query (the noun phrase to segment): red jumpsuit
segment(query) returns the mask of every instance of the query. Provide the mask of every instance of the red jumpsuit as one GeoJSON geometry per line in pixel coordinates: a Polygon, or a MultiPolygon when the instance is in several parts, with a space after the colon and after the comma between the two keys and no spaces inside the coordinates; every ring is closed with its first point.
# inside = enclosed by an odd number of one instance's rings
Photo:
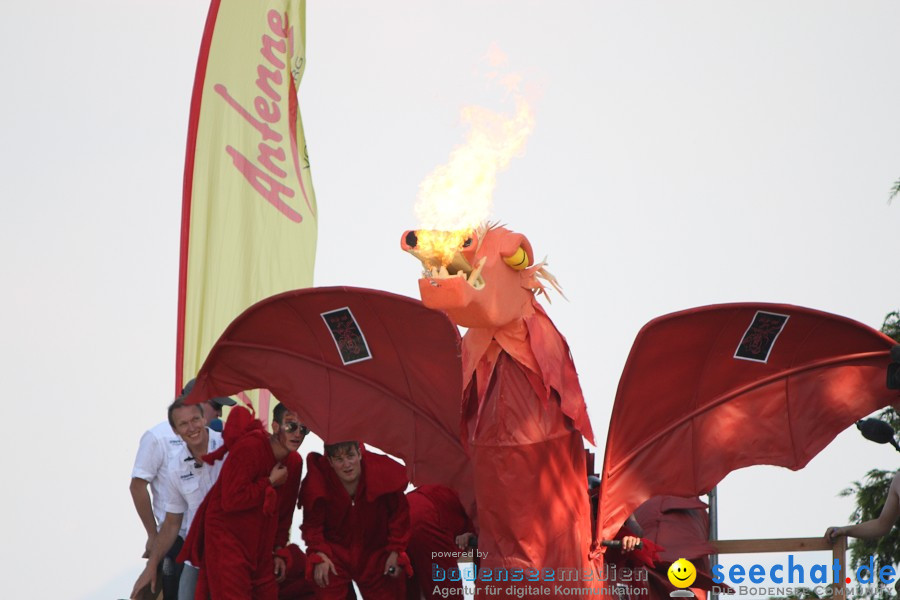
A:
{"type": "Polygon", "coordinates": [[[278,586],[275,580],[273,550],[287,545],[290,526],[297,499],[303,460],[297,453],[290,453],[281,461],[288,469],[287,481],[275,489],[269,483],[269,475],[277,462],[267,435],[260,425],[251,427],[231,445],[219,477],[198,511],[179,559],[189,559],[201,569],[195,596],[196,600],[207,600],[207,594],[214,600],[277,600],[278,586]]]}
{"type": "MultiPolygon", "coordinates": [[[[474,533],[474,527],[465,512],[456,493],[448,487],[437,485],[424,485],[407,494],[410,513],[410,538],[407,551],[414,571],[414,577],[407,585],[407,600],[419,600],[421,593],[428,600],[440,598],[463,598],[462,581],[451,581],[447,574],[449,570],[458,568],[458,559],[453,557],[461,552],[454,541],[457,536],[469,532],[474,533]],[[433,564],[442,570],[436,577],[433,573],[433,564]],[[433,594],[436,586],[440,588],[439,594],[433,594]],[[444,555],[433,557],[433,553],[440,553],[444,555]]],[[[474,587],[473,581],[469,587],[474,587]]]]}
{"type": "Polygon", "coordinates": [[[396,600],[404,596],[405,576],[392,577],[384,574],[384,566],[390,552],[395,551],[404,559],[409,536],[409,508],[404,492],[408,484],[404,467],[387,457],[371,453],[363,453],[360,480],[354,498],[350,497],[325,456],[311,452],[307,457],[308,473],[299,492],[304,514],[301,530],[307,546],[307,556],[314,561],[315,553],[322,552],[334,563],[337,574],[329,573],[329,583],[325,588],[314,585],[316,599],[345,600],[349,581],[355,581],[365,600],[396,600]]]}

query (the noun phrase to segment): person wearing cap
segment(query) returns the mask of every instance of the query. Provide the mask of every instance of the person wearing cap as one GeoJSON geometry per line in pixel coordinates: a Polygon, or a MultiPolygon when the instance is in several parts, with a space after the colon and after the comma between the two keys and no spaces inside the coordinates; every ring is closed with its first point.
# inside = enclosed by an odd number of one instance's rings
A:
{"type": "MultiPolygon", "coordinates": [[[[205,402],[200,405],[203,411],[204,416],[210,429],[221,433],[223,429],[223,424],[221,419],[223,411],[223,406],[236,406],[236,401],[229,397],[214,397],[205,402]]],[[[182,397],[186,397],[192,390],[196,379],[191,379],[184,387],[182,391],[182,397]]]]}
{"type": "MultiPolygon", "coordinates": [[[[158,534],[151,547],[147,564],[134,586],[131,597],[136,597],[149,583],[151,592],[155,592],[158,567],[166,553],[176,541],[180,531],[188,530],[199,507],[218,477],[223,462],[207,464],[201,458],[223,446],[222,434],[208,429],[202,406],[196,405],[186,405],[182,395],[168,407],[168,420],[171,427],[185,443],[180,448],[169,453],[166,470],[162,478],[165,502],[165,515],[158,534]]],[[[181,574],[178,589],[178,600],[191,600],[194,596],[197,569],[186,563],[181,574]]]]}
{"type": "Polygon", "coordinates": [[[246,407],[237,406],[230,412],[223,432],[225,446],[206,459],[211,460],[228,451],[220,476],[197,513],[178,559],[189,560],[200,568],[195,597],[217,600],[277,600],[279,583],[290,566],[290,552],[285,550],[299,489],[303,460],[297,452],[309,430],[299,420],[298,416],[279,403],[274,410],[271,436],[266,433],[261,423],[246,407]]]}
{"type": "Polygon", "coordinates": [[[409,538],[409,507],[404,492],[408,484],[405,468],[388,457],[370,452],[362,453],[358,442],[352,441],[325,445],[325,456],[311,452],[307,457],[308,472],[301,487],[300,498],[304,514],[301,530],[308,549],[307,562],[307,575],[315,584],[316,600],[344,600],[350,580],[356,583],[365,600],[394,600],[405,597],[405,578],[412,574],[406,549],[409,538]]]}

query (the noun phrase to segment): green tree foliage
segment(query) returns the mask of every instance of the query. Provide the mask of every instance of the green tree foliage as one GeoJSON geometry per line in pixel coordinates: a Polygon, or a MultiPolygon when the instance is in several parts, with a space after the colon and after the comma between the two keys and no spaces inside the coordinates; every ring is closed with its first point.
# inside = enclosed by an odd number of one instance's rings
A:
{"type": "Polygon", "coordinates": [[[898,179],[891,188],[890,192],[889,201],[893,200],[900,192],[900,179],[898,179]]]}
{"type": "MultiPolygon", "coordinates": [[[[877,518],[886,499],[894,472],[875,469],[868,472],[862,482],[857,481],[841,492],[842,496],[854,495],[857,506],[850,517],[851,524],[877,518]]],[[[900,561],[900,534],[895,527],[885,537],[875,540],[869,540],[850,538],[851,564],[867,564],[869,556],[874,556],[877,565],[892,565],[900,561]]],[[[896,414],[892,409],[887,409],[877,416],[890,423],[886,416],[891,417],[896,427],[898,419],[896,414]],[[889,410],[892,415],[886,415],[889,410]]]]}
{"type": "MultiPolygon", "coordinates": [[[[842,496],[855,496],[856,508],[850,518],[852,524],[876,518],[880,513],[886,499],[894,473],[875,469],[868,472],[862,482],[857,481],[841,492],[842,496]]],[[[870,555],[874,556],[878,565],[892,565],[900,562],[900,531],[895,526],[887,536],[877,540],[850,539],[851,564],[860,564],[867,561],[870,555]]],[[[900,343],[900,311],[893,311],[886,316],[881,331],[900,343]]],[[[875,416],[891,425],[895,431],[900,431],[900,417],[894,409],[888,407],[875,416]]]]}
{"type": "MultiPolygon", "coordinates": [[[[892,338],[900,344],[900,311],[893,311],[886,316],[882,326],[881,331],[892,338]]],[[[899,180],[897,184],[900,184],[899,180]]]]}

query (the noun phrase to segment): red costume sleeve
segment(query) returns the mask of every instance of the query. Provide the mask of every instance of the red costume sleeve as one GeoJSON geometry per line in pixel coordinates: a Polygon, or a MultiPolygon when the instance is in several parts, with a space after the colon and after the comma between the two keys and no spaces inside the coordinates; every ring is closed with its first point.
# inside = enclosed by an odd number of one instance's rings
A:
{"type": "Polygon", "coordinates": [[[303,522],[300,527],[303,538],[307,546],[307,554],[312,558],[316,552],[320,552],[332,558],[333,554],[330,545],[326,540],[324,531],[325,527],[326,508],[325,504],[328,500],[327,487],[322,469],[330,468],[327,464],[327,459],[316,453],[310,453],[307,458],[307,474],[302,483],[300,491],[300,500],[303,510],[303,522]]]}
{"type": "Polygon", "coordinates": [[[304,518],[301,527],[302,536],[307,546],[307,553],[311,555],[317,552],[321,552],[329,557],[333,557],[331,548],[324,535],[325,513],[324,501],[317,501],[311,506],[304,506],[304,518]]]}
{"type": "Polygon", "coordinates": [[[229,512],[246,510],[264,504],[268,490],[274,491],[269,480],[269,473],[261,474],[259,465],[264,463],[264,458],[259,451],[260,445],[252,442],[248,444],[251,440],[242,440],[230,453],[222,468],[220,479],[222,487],[221,501],[222,509],[229,512]]]}
{"type": "Polygon", "coordinates": [[[410,528],[409,505],[404,493],[409,483],[403,466],[386,456],[363,451],[364,463],[363,476],[365,480],[365,493],[370,502],[380,497],[384,497],[387,501],[389,514],[387,543],[385,547],[388,552],[395,551],[399,553],[405,552],[410,538],[410,528]]]}
{"type": "Polygon", "coordinates": [[[395,551],[399,553],[405,552],[410,538],[410,528],[409,505],[404,492],[396,492],[391,500],[391,504],[393,509],[388,524],[388,532],[386,549],[389,552],[395,551]]]}
{"type": "Polygon", "coordinates": [[[297,504],[302,471],[302,459],[298,454],[292,453],[285,459],[284,463],[288,470],[288,477],[284,484],[277,489],[278,495],[278,521],[274,544],[275,548],[283,548],[288,545],[291,525],[295,508],[297,504]]]}
{"type": "MultiPolygon", "coordinates": [[[[632,568],[639,568],[643,566],[651,569],[655,567],[657,561],[659,561],[659,553],[663,548],[647,538],[641,538],[641,547],[635,549],[630,552],[624,552],[617,548],[609,548],[605,559],[611,563],[621,564],[632,568]]],[[[631,529],[626,526],[622,526],[614,539],[621,540],[627,536],[639,537],[631,529]]]]}

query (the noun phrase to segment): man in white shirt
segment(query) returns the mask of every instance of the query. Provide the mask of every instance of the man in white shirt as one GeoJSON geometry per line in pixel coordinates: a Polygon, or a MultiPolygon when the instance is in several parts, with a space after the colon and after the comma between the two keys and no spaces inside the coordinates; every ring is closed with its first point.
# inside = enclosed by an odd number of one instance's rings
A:
{"type": "MultiPolygon", "coordinates": [[[[168,456],[168,461],[161,483],[165,514],[158,533],[151,546],[147,565],[135,584],[132,598],[149,583],[153,592],[156,588],[157,570],[169,550],[177,541],[179,534],[187,531],[197,509],[217,478],[223,461],[208,466],[201,457],[219,448],[223,443],[220,433],[208,429],[202,405],[185,405],[180,397],[168,408],[169,424],[183,442],[181,449],[173,449],[168,456]]],[[[179,587],[178,598],[193,598],[193,588],[196,582],[196,569],[186,564],[181,577],[182,581],[179,587]]]]}
{"type": "MultiPolygon", "coordinates": [[[[166,499],[163,483],[169,454],[184,449],[184,441],[174,433],[168,421],[164,421],[143,433],[133,468],[130,489],[135,508],[147,534],[143,557],[148,558],[160,526],[164,520],[166,499]]],[[[164,600],[173,600],[177,598],[178,580],[180,569],[174,561],[187,530],[183,529],[167,555],[168,558],[163,566],[163,578],[164,600]]]]}
{"type": "MultiPolygon", "coordinates": [[[[168,421],[163,421],[145,432],[141,438],[132,473],[130,492],[137,512],[147,534],[143,557],[147,558],[154,539],[165,516],[165,499],[163,495],[162,482],[169,452],[183,450],[184,442],[173,430],[168,421]]],[[[235,406],[235,401],[229,397],[213,398],[200,405],[207,423],[213,430],[221,431],[221,422],[222,406],[235,406]],[[217,421],[220,426],[211,425],[217,421]]],[[[182,398],[193,388],[193,378],[185,386],[182,392],[182,398]]],[[[182,538],[186,532],[185,528],[181,533],[182,538]]],[[[172,556],[177,555],[177,549],[172,556]]]]}

